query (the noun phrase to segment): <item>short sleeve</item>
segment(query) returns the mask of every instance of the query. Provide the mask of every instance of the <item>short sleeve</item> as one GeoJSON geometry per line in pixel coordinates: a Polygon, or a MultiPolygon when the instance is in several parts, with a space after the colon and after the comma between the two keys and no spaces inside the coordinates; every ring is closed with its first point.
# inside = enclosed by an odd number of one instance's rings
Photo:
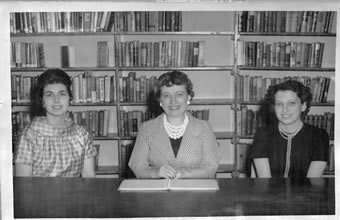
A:
{"type": "Polygon", "coordinates": [[[315,137],[313,142],[313,149],[311,161],[328,161],[329,153],[329,136],[327,132],[323,129],[317,128],[315,137]]]}
{"type": "Polygon", "coordinates": [[[84,141],[85,151],[85,159],[88,159],[96,156],[98,153],[95,148],[93,144],[93,140],[92,137],[86,129],[82,127],[80,127],[81,131],[81,134],[84,141]]]}
{"type": "Polygon", "coordinates": [[[14,163],[19,163],[23,164],[32,165],[33,163],[33,149],[34,145],[32,141],[33,140],[33,136],[32,132],[34,131],[30,130],[28,127],[24,129],[20,136],[19,140],[16,146],[15,145],[14,158],[14,163]]]}
{"type": "Polygon", "coordinates": [[[254,140],[250,150],[250,157],[251,159],[258,158],[269,158],[269,153],[267,147],[267,143],[269,136],[267,135],[269,135],[265,130],[260,128],[260,129],[257,130],[254,136],[254,140]]]}

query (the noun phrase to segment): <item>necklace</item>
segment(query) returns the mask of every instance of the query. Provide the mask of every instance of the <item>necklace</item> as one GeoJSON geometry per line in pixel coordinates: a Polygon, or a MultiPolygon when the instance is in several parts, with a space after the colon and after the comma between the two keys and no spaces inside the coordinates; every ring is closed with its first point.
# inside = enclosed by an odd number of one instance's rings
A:
{"type": "Polygon", "coordinates": [[[279,131],[281,136],[286,139],[291,138],[292,138],[299,132],[303,125],[303,124],[300,120],[299,124],[294,132],[290,133],[287,132],[283,130],[281,126],[277,126],[279,127],[279,131]]]}
{"type": "Polygon", "coordinates": [[[166,115],[164,115],[163,120],[164,127],[169,137],[173,139],[177,139],[183,136],[183,135],[185,131],[189,120],[188,121],[188,117],[185,113],[184,123],[183,121],[182,125],[176,126],[170,124],[166,118],[166,115]]]}
{"type": "Polygon", "coordinates": [[[286,159],[285,169],[284,174],[284,178],[287,178],[289,173],[290,167],[291,150],[292,146],[292,139],[301,129],[303,125],[303,124],[300,120],[298,127],[297,125],[297,129],[294,132],[290,133],[285,132],[280,126],[278,126],[280,134],[283,138],[287,140],[287,144],[286,159]]]}

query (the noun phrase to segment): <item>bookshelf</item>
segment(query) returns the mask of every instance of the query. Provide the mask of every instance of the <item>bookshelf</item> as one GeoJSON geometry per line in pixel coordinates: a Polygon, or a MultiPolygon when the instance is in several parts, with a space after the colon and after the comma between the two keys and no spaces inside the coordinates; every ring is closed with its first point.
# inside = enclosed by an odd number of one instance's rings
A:
{"type": "MultiPolygon", "coordinates": [[[[253,133],[241,133],[241,109],[257,112],[262,95],[257,94],[257,99],[253,99],[245,98],[245,78],[259,79],[274,78],[281,79],[283,73],[287,76],[296,77],[325,78],[330,79],[326,97],[314,102],[310,114],[319,116],[325,112],[334,113],[334,103],[335,49],[335,23],[325,32],[278,32],[259,29],[253,29],[251,33],[244,20],[259,19],[269,18],[269,14],[262,12],[247,13],[227,11],[184,11],[181,12],[101,12],[11,13],[11,33],[12,51],[28,54],[34,54],[36,58],[17,57],[12,53],[12,100],[12,115],[19,115],[28,110],[29,105],[25,96],[20,101],[18,90],[14,89],[19,87],[13,81],[16,77],[33,79],[47,68],[57,67],[65,70],[79,84],[77,88],[86,80],[86,85],[98,85],[90,88],[83,85],[83,96],[71,104],[70,111],[73,117],[84,112],[94,112],[92,117],[104,117],[95,115],[110,115],[110,122],[103,127],[111,127],[109,132],[95,132],[99,123],[85,124],[93,133],[94,143],[100,145],[98,168],[96,172],[99,177],[123,177],[127,175],[125,158],[128,157],[140,123],[156,116],[149,110],[150,104],[148,97],[153,80],[163,73],[170,70],[180,70],[186,73],[193,82],[195,96],[188,110],[200,117],[208,112],[208,119],[211,123],[220,147],[222,156],[216,177],[239,177],[248,172],[244,165],[248,148],[247,144],[251,143],[253,133]],[[299,66],[289,64],[253,65],[245,65],[245,42],[260,42],[261,48],[269,48],[282,42],[301,42],[319,48],[322,43],[324,57],[316,63],[299,66]],[[62,52],[70,57],[66,63],[61,58],[62,52]],[[100,90],[101,83],[103,88],[111,88],[106,92],[100,90]],[[57,22],[48,25],[51,20],[57,22]],[[17,49],[17,45],[24,48],[17,49]],[[105,84],[106,77],[109,81],[105,84]]],[[[326,175],[331,175],[335,171],[328,170],[326,175]]],[[[335,16],[328,15],[330,19],[336,20],[335,16]]]]}

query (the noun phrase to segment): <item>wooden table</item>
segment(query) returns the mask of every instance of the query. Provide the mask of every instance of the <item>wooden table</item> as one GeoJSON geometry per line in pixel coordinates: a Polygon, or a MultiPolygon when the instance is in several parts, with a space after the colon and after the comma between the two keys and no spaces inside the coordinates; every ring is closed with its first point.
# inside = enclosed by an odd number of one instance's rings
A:
{"type": "Polygon", "coordinates": [[[43,217],[84,217],[166,217],[189,216],[223,216],[246,215],[335,215],[335,186],[333,178],[304,179],[300,180],[286,179],[252,179],[248,178],[232,179],[218,179],[220,191],[183,191],[133,192],[120,192],[116,190],[123,179],[69,178],[40,178],[14,177],[14,218],[28,217],[32,218],[43,217]]]}

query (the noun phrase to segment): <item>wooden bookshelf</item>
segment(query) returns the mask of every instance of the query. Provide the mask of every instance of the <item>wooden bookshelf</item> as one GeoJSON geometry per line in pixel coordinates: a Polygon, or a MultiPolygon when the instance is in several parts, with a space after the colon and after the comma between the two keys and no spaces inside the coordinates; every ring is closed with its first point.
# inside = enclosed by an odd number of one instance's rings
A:
{"type": "MultiPolygon", "coordinates": [[[[110,109],[114,110],[115,121],[114,136],[94,137],[94,143],[99,143],[108,148],[117,148],[118,156],[105,153],[106,161],[110,161],[111,157],[115,157],[114,162],[108,165],[101,165],[96,173],[102,175],[120,175],[121,170],[119,164],[125,163],[121,155],[121,146],[126,143],[133,143],[136,136],[121,136],[120,113],[124,111],[146,111],[148,101],[127,101],[122,99],[123,95],[119,78],[128,76],[129,72],[136,72],[136,79],[142,76],[151,77],[172,70],[179,70],[187,73],[193,81],[196,94],[189,107],[196,110],[206,109],[210,110],[209,120],[214,130],[217,140],[222,143],[220,147],[229,149],[225,152],[235,152],[235,155],[221,155],[225,157],[233,157],[234,164],[224,164],[219,167],[218,173],[231,173],[246,172],[246,170],[238,170],[237,165],[240,161],[237,149],[239,142],[243,139],[251,143],[253,135],[238,134],[238,125],[240,106],[244,105],[252,109],[256,109],[261,101],[242,101],[238,96],[237,77],[241,75],[263,76],[270,77],[274,76],[283,78],[283,74],[299,76],[304,73],[315,76],[335,77],[335,63],[333,63],[335,51],[335,47],[328,44],[337,37],[333,28],[327,29],[327,33],[319,32],[287,32],[259,31],[253,32],[241,30],[239,12],[229,11],[215,13],[194,11],[190,13],[183,11],[186,16],[182,17],[182,26],[176,31],[161,30],[145,31],[134,31],[117,28],[111,31],[96,30],[86,31],[18,33],[11,32],[11,42],[40,42],[44,44],[45,50],[46,67],[19,67],[12,65],[11,71],[13,75],[35,76],[49,68],[60,68],[60,46],[67,45],[74,45],[76,50],[76,66],[62,68],[73,77],[89,72],[95,76],[101,77],[106,75],[114,76],[115,100],[108,102],[89,102],[71,103],[71,109],[77,111],[110,109]],[[276,42],[313,41],[317,42],[321,41],[325,44],[323,60],[331,60],[330,63],[321,62],[321,67],[258,67],[239,65],[238,42],[243,41],[253,41],[276,42]],[[193,42],[204,41],[205,45],[203,54],[204,62],[194,66],[185,65],[179,66],[174,65],[162,66],[143,66],[139,65],[133,66],[125,66],[120,64],[120,55],[117,48],[117,44],[130,41],[151,42],[189,41],[193,42]],[[97,45],[98,41],[114,42],[115,50],[114,66],[98,67],[97,52],[97,45]],[[199,23],[196,22],[197,18],[201,19],[199,23]]],[[[334,83],[326,102],[312,102],[312,108],[325,109],[334,109],[335,103],[334,83]]],[[[28,102],[12,102],[13,111],[26,111],[29,106],[28,102]]],[[[335,175],[331,170],[327,175],[335,175]]],[[[335,18],[332,26],[336,26],[335,18]]]]}

